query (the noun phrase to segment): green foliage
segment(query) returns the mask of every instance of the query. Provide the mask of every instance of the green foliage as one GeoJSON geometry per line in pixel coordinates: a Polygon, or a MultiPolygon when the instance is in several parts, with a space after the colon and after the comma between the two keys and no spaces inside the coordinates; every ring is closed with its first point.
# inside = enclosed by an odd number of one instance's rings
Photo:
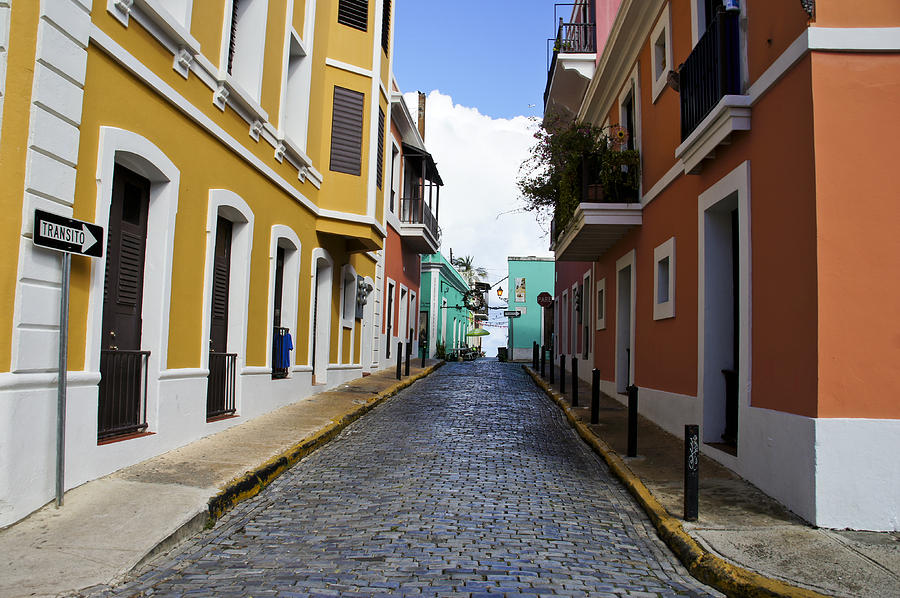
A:
{"type": "Polygon", "coordinates": [[[446,359],[446,347],[444,343],[438,342],[435,349],[436,351],[436,359],[446,359]]]}
{"type": "Polygon", "coordinates": [[[637,200],[640,178],[640,157],[638,151],[625,149],[629,133],[620,126],[600,127],[589,123],[567,122],[557,117],[547,116],[534,135],[536,142],[530,151],[530,156],[522,163],[517,183],[525,209],[545,215],[551,213],[556,222],[556,235],[566,226],[581,201],[627,202],[637,200]],[[584,197],[587,186],[593,187],[593,197],[584,197]]]}

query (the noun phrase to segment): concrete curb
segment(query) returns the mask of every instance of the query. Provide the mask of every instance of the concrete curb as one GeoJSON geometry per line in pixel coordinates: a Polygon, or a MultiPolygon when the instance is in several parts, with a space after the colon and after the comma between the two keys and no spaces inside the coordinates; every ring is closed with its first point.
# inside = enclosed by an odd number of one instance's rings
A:
{"type": "Polygon", "coordinates": [[[372,409],[420,379],[432,373],[446,362],[442,361],[426,368],[422,371],[392,385],[357,408],[346,413],[321,430],[299,442],[250,471],[226,484],[218,493],[209,500],[207,527],[211,525],[230,509],[240,502],[256,495],[284,472],[303,458],[332,440],[347,426],[367,413],[372,409]]]}
{"type": "Polygon", "coordinates": [[[721,591],[731,598],[827,598],[825,595],[770,578],[730,563],[704,549],[685,531],[680,521],[667,512],[642,482],[628,467],[618,454],[599,438],[577,417],[563,400],[562,395],[556,393],[530,366],[522,365],[524,369],[541,389],[563,410],[569,422],[579,435],[608,465],[644,509],[656,529],[659,536],[695,578],[721,591]]]}

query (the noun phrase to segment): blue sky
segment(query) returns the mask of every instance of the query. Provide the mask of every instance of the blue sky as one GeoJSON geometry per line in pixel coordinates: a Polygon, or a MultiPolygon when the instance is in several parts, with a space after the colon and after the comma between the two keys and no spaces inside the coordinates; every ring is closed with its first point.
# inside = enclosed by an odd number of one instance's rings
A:
{"type": "Polygon", "coordinates": [[[546,39],[554,34],[554,2],[545,0],[397,0],[395,10],[395,40],[394,73],[403,91],[426,91],[439,90],[461,105],[477,108],[481,113],[496,118],[510,118],[517,115],[540,115],[547,72],[546,39]]]}

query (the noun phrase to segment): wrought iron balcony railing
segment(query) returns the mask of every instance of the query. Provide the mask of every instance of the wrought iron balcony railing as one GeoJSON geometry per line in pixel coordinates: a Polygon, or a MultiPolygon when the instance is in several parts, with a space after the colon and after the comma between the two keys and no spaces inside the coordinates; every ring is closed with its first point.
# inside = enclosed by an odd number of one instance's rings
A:
{"type": "Polygon", "coordinates": [[[98,421],[98,439],[103,440],[113,437],[142,432],[147,429],[146,416],[146,406],[149,351],[119,350],[102,350],[100,356],[100,371],[98,421]]]}
{"type": "Polygon", "coordinates": [[[209,369],[207,399],[207,420],[214,419],[231,415],[235,413],[235,398],[236,364],[237,353],[220,353],[211,351],[209,355],[209,369]]]}
{"type": "Polygon", "coordinates": [[[425,200],[421,198],[402,198],[400,202],[400,222],[408,224],[422,224],[428,229],[435,238],[439,240],[440,236],[437,221],[425,200]]]}
{"type": "Polygon", "coordinates": [[[579,22],[567,23],[560,17],[556,39],[548,39],[548,44],[553,41],[553,52],[549,62],[547,82],[544,95],[544,103],[546,106],[554,71],[559,54],[574,53],[596,53],[596,23],[579,22]]]}
{"type": "Polygon", "coordinates": [[[293,348],[293,344],[290,334],[289,328],[283,327],[274,327],[273,332],[272,361],[272,379],[282,379],[287,378],[290,365],[290,355],[289,351],[293,348]]]}
{"type": "Polygon", "coordinates": [[[725,95],[741,94],[740,46],[739,11],[719,11],[679,71],[681,114],[681,136],[682,142],[689,136],[725,95]]]}

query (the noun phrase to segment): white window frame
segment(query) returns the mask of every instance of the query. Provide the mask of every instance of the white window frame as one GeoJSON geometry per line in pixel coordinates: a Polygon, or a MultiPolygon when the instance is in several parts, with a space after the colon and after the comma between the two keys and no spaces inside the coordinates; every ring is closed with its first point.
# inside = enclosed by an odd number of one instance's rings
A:
{"type": "Polygon", "coordinates": [[[581,288],[582,316],[580,324],[581,331],[584,337],[582,340],[582,349],[581,354],[584,359],[591,354],[593,347],[592,328],[590,323],[593,321],[592,304],[592,274],[590,270],[583,274],[581,288]]]}
{"type": "Polygon", "coordinates": [[[654,280],[653,303],[653,319],[658,320],[675,317],[675,281],[676,273],[675,250],[675,237],[671,237],[654,249],[654,261],[653,274],[654,280]],[[661,287],[663,283],[660,279],[660,263],[668,259],[667,301],[659,302],[661,287]]]}
{"type": "Polygon", "coordinates": [[[227,3],[224,22],[220,60],[220,72],[231,85],[245,92],[257,105],[260,100],[265,54],[266,28],[268,17],[268,0],[243,0],[246,6],[241,15],[243,23],[237,29],[238,37],[235,41],[235,50],[231,75],[226,73],[231,34],[233,1],[227,3]]]}
{"type": "Polygon", "coordinates": [[[633,140],[634,149],[641,151],[641,103],[640,101],[641,93],[639,81],[639,64],[636,62],[634,68],[624,83],[618,99],[619,115],[619,125],[624,127],[626,123],[624,106],[630,94],[634,105],[634,131],[627,131],[633,140]]]}
{"type": "Polygon", "coordinates": [[[343,328],[349,329],[353,329],[355,324],[357,279],[357,274],[355,269],[351,264],[346,264],[342,267],[341,282],[341,323],[343,328]]]}
{"type": "Polygon", "coordinates": [[[311,53],[297,32],[289,27],[286,33],[279,120],[280,140],[297,152],[304,155],[307,149],[309,113],[311,90],[311,53]]]}
{"type": "Polygon", "coordinates": [[[606,304],[607,300],[606,289],[606,278],[604,277],[596,282],[595,288],[597,317],[596,322],[596,330],[598,331],[606,329],[606,304]],[[602,302],[600,299],[600,293],[603,293],[603,297],[602,302]]]}
{"type": "MultiPolygon", "coordinates": [[[[298,337],[298,322],[299,280],[301,267],[300,258],[302,246],[299,237],[293,229],[284,225],[273,225],[271,231],[269,261],[270,259],[269,278],[269,300],[267,340],[267,367],[272,364],[272,336],[274,332],[274,315],[273,311],[275,287],[275,271],[277,260],[278,247],[285,248],[285,255],[282,285],[282,303],[281,326],[289,329],[294,340],[295,350],[298,337]]],[[[291,352],[291,370],[296,364],[296,350],[291,352]]]]}
{"type": "Polygon", "coordinates": [[[652,88],[652,100],[655,104],[662,91],[666,88],[669,70],[674,70],[672,51],[672,34],[670,8],[667,2],[651,34],[650,39],[652,88]],[[665,60],[664,65],[659,73],[656,72],[661,59],[665,60]],[[661,53],[658,42],[661,38],[664,45],[661,53]]]}

